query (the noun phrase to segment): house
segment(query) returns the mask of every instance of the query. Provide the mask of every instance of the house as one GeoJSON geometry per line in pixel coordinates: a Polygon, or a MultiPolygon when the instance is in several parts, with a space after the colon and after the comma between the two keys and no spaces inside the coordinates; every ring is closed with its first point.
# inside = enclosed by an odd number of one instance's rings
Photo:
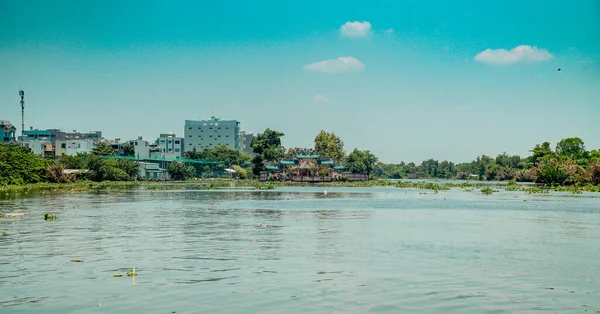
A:
{"type": "Polygon", "coordinates": [[[138,159],[146,159],[150,158],[151,147],[148,141],[143,140],[142,136],[137,136],[139,137],[135,140],[129,141],[128,144],[134,146],[135,156],[138,159]]]}
{"type": "Polygon", "coordinates": [[[43,140],[26,141],[20,142],[19,145],[29,148],[34,154],[42,156],[51,156],[55,155],[54,152],[54,145],[50,142],[46,141],[46,139],[41,139],[43,140]]]}
{"type": "Polygon", "coordinates": [[[168,172],[164,169],[160,168],[159,164],[150,162],[139,162],[138,175],[138,179],[143,180],[168,180],[169,176],[168,172]]]}
{"type": "Polygon", "coordinates": [[[16,127],[12,125],[10,121],[8,120],[0,120],[0,143],[8,143],[15,142],[16,127]]]}
{"type": "Polygon", "coordinates": [[[175,159],[182,159],[184,151],[184,138],[178,137],[173,133],[166,134],[160,134],[159,138],[156,141],[157,146],[156,147],[160,153],[160,156],[156,155],[157,159],[164,159],[168,160],[175,159]]]}
{"type": "Polygon", "coordinates": [[[94,140],[90,139],[81,139],[77,140],[57,140],[55,146],[55,155],[58,156],[66,155],[70,156],[74,156],[80,153],[89,153],[93,150],[94,146],[94,140]]]}

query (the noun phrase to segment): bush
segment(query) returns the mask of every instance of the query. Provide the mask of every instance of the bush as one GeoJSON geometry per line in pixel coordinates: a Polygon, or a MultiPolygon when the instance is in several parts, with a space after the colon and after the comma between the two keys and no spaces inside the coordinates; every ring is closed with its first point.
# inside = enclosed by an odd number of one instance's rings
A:
{"type": "Polygon", "coordinates": [[[235,165],[234,167],[233,165],[233,170],[236,172],[238,179],[242,179],[243,180],[248,179],[248,175],[247,171],[243,168],[239,166],[235,165]]]}
{"type": "Polygon", "coordinates": [[[75,175],[70,174],[65,174],[64,172],[64,168],[62,164],[51,164],[53,165],[49,165],[46,169],[46,176],[49,182],[56,183],[68,183],[75,182],[76,180],[75,175]]]}

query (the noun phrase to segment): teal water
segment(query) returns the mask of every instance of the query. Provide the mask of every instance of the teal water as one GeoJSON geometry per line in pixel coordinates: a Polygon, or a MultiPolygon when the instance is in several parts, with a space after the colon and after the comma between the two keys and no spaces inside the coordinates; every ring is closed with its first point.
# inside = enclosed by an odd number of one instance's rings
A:
{"type": "Polygon", "coordinates": [[[504,191],[488,196],[460,190],[433,192],[388,188],[329,188],[326,196],[322,188],[283,188],[271,191],[132,191],[103,194],[69,194],[0,201],[0,212],[27,212],[25,216],[0,220],[0,261],[0,313],[372,313],[600,313],[600,198],[591,194],[572,196],[568,194],[534,195],[504,191]],[[58,215],[57,221],[43,221],[43,215],[49,209],[58,215]],[[138,273],[134,280],[124,275],[134,267],[138,273]],[[85,262],[73,263],[74,258],[85,262]]]}

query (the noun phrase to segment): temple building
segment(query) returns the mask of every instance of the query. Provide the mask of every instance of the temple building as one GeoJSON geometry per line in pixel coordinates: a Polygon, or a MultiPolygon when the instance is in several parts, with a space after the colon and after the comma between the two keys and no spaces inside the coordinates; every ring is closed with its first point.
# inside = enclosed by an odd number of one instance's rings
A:
{"type": "Polygon", "coordinates": [[[266,170],[260,174],[260,181],[283,181],[306,182],[326,182],[347,180],[352,181],[360,181],[369,179],[366,175],[344,173],[344,166],[340,164],[336,164],[332,159],[323,157],[319,153],[312,149],[293,149],[288,152],[287,156],[278,163],[267,165],[266,170]]]}

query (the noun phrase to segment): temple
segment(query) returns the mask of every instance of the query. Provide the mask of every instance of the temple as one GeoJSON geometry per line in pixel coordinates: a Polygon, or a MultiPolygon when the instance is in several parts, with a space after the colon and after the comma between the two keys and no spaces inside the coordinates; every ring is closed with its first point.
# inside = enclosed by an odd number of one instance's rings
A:
{"type": "Polygon", "coordinates": [[[312,149],[306,149],[296,148],[288,151],[285,158],[278,163],[274,164],[270,164],[266,166],[266,171],[261,172],[260,177],[260,181],[283,181],[306,182],[320,182],[343,181],[361,181],[368,180],[368,176],[364,174],[344,173],[345,168],[343,165],[335,163],[332,159],[323,157],[316,151],[312,149]]]}

